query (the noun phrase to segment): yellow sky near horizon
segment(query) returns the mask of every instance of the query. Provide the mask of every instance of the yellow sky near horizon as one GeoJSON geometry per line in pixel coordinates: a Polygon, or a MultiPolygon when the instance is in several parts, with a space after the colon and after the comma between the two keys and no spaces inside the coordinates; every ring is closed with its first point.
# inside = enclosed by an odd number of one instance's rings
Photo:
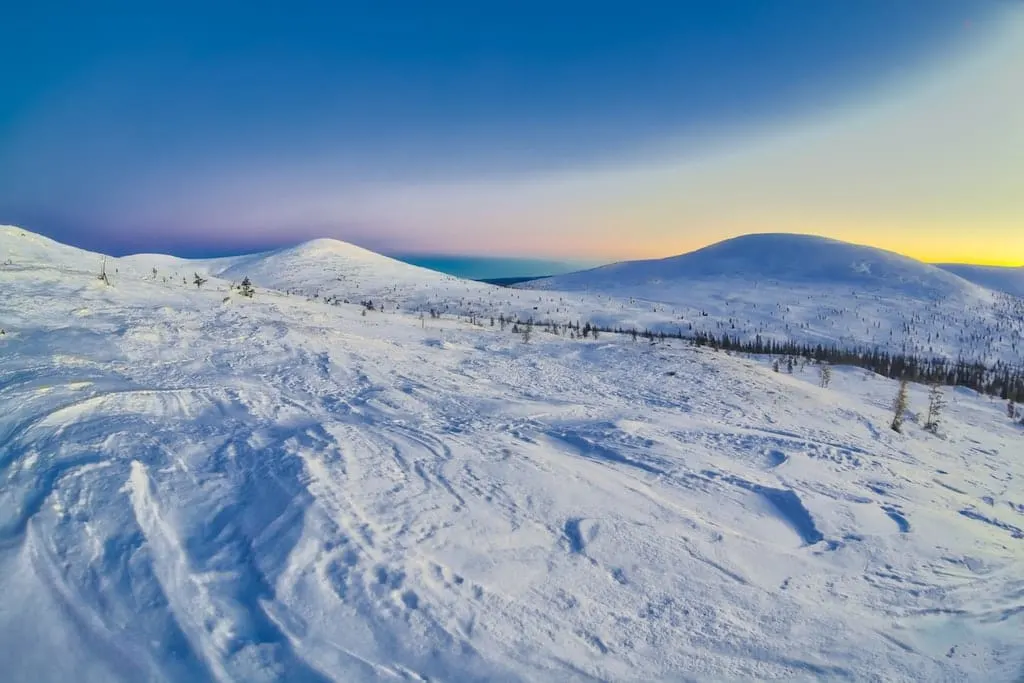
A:
{"type": "MultiPolygon", "coordinates": [[[[435,253],[441,243],[462,254],[612,261],[673,256],[742,234],[772,232],[814,234],[890,250],[932,263],[956,262],[1008,266],[1024,266],[1024,6],[1009,7],[996,26],[975,26],[968,46],[842,103],[807,111],[783,124],[707,129],[589,167],[511,177],[394,184],[383,182],[339,189],[330,184],[299,183],[283,197],[268,191],[266,201],[259,200],[260,179],[244,186],[245,201],[232,201],[231,187],[215,186],[208,197],[188,196],[188,203],[203,207],[207,230],[246,224],[254,236],[282,225],[304,226],[385,251],[435,253]]],[[[264,182],[271,189],[279,182],[272,177],[264,182]]]]}
{"type": "Polygon", "coordinates": [[[560,173],[520,181],[467,183],[382,191],[346,200],[346,210],[372,223],[407,221],[410,214],[420,217],[435,238],[439,232],[461,237],[466,252],[613,259],[662,257],[685,252],[743,233],[794,232],[820,235],[895,251],[928,262],[959,262],[1011,266],[1024,265],[1024,12],[1015,12],[970,54],[957,56],[909,82],[898,80],[854,107],[819,113],[776,130],[731,132],[732,145],[695,159],[674,153],[671,141],[657,157],[632,165],[560,173]]]}

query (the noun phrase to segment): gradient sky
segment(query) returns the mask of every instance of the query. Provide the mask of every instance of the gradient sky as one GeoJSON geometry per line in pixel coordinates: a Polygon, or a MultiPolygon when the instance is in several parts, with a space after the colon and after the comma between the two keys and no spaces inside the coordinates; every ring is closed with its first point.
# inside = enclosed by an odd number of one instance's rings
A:
{"type": "Polygon", "coordinates": [[[814,233],[893,249],[925,260],[1024,264],[1024,3],[1017,0],[720,0],[653,2],[525,0],[486,2],[55,2],[35,0],[3,8],[0,31],[0,223],[13,223],[80,246],[113,252],[164,251],[192,255],[239,252],[329,235],[387,252],[611,260],[677,254],[739,233],[773,231],[814,233]]]}

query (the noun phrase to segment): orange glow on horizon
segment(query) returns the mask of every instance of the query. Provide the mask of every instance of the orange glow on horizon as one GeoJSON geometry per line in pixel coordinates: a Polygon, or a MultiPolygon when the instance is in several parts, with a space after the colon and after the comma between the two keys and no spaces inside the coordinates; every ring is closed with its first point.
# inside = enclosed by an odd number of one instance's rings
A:
{"type": "Polygon", "coordinates": [[[1024,255],[1019,255],[1024,248],[1024,230],[1019,241],[1021,249],[1003,243],[1003,254],[994,254],[989,247],[998,245],[978,245],[970,240],[957,240],[947,244],[924,244],[907,239],[888,241],[855,238],[848,230],[831,234],[796,230],[754,230],[746,233],[738,232],[710,238],[691,235],[654,244],[647,242],[622,245],[620,236],[603,239],[591,239],[587,249],[579,250],[580,245],[569,242],[545,245],[544,251],[521,255],[525,257],[610,262],[661,259],[693,252],[725,240],[745,235],[769,232],[807,234],[880,249],[903,255],[928,264],[956,264],[1013,268],[1024,267],[1024,255]]]}

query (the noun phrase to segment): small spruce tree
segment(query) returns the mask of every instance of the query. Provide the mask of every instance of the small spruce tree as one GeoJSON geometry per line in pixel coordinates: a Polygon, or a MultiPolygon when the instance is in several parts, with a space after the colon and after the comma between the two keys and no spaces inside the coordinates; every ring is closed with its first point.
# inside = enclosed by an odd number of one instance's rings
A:
{"type": "Polygon", "coordinates": [[[898,392],[893,402],[893,419],[891,423],[890,428],[897,433],[901,433],[907,409],[909,404],[908,391],[908,381],[904,379],[900,381],[898,392]]]}
{"type": "Polygon", "coordinates": [[[250,298],[254,297],[255,290],[251,282],[248,277],[245,277],[239,287],[239,292],[242,296],[250,298]]]}
{"type": "Polygon", "coordinates": [[[928,410],[924,429],[934,434],[938,433],[940,413],[945,406],[945,401],[940,384],[935,384],[930,387],[928,410]]]}
{"type": "Polygon", "coordinates": [[[832,373],[830,365],[827,363],[822,363],[819,370],[820,376],[820,386],[823,388],[827,388],[830,384],[832,373]]]}

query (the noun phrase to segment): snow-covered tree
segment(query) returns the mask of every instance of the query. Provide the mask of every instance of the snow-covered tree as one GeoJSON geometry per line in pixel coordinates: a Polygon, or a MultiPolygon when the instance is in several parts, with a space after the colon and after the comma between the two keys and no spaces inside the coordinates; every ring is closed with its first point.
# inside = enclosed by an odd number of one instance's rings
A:
{"type": "Polygon", "coordinates": [[[251,282],[248,277],[245,277],[239,287],[239,292],[242,296],[252,298],[255,292],[255,290],[251,282]]]}
{"type": "Polygon", "coordinates": [[[909,402],[908,393],[908,384],[907,380],[901,380],[897,394],[893,402],[893,419],[890,426],[893,431],[900,433],[902,428],[909,402]]]}
{"type": "Polygon", "coordinates": [[[823,388],[827,388],[830,383],[832,374],[831,367],[828,363],[822,363],[819,370],[820,376],[820,386],[823,388]]]}
{"type": "Polygon", "coordinates": [[[940,414],[945,405],[945,400],[940,385],[934,383],[929,392],[929,400],[927,416],[924,429],[934,434],[938,432],[940,414]]]}

